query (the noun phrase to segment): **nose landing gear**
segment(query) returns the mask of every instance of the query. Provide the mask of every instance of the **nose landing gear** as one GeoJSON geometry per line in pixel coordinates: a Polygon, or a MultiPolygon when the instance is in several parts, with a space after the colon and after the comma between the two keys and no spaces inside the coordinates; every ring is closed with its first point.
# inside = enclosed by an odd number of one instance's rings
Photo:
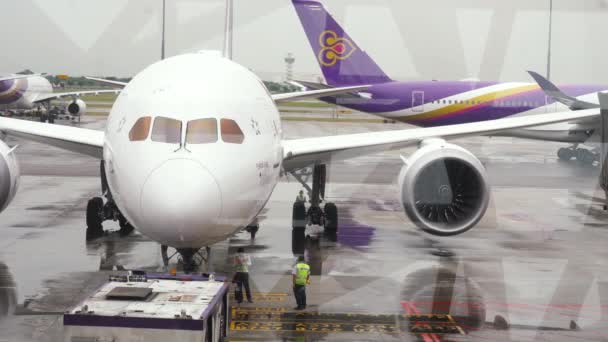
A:
{"type": "Polygon", "coordinates": [[[203,263],[209,272],[211,252],[211,247],[204,247],[205,255],[201,253],[202,248],[178,248],[170,257],[168,254],[168,246],[164,245],[161,245],[161,254],[164,266],[168,267],[170,261],[174,256],[178,255],[178,264],[181,264],[184,272],[187,273],[191,273],[197,271],[203,263]]]}
{"type": "Polygon", "coordinates": [[[87,225],[86,240],[90,241],[100,237],[105,234],[102,223],[107,220],[118,221],[120,228],[119,233],[121,237],[128,236],[133,232],[134,228],[122,214],[113,200],[112,195],[107,185],[107,182],[105,174],[104,161],[101,161],[100,165],[102,192],[106,199],[105,204],[102,197],[95,197],[88,201],[86,212],[86,223],[87,225]]]}

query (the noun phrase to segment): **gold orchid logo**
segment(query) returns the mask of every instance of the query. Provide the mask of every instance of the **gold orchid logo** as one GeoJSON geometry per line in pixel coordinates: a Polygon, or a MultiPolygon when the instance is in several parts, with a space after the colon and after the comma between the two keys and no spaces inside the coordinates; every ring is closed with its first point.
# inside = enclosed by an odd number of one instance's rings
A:
{"type": "Polygon", "coordinates": [[[356,49],[353,43],[348,39],[338,36],[335,31],[325,30],[319,37],[319,42],[321,49],[318,55],[318,59],[321,64],[328,67],[335,65],[339,61],[347,59],[354,53],[356,49]]]}

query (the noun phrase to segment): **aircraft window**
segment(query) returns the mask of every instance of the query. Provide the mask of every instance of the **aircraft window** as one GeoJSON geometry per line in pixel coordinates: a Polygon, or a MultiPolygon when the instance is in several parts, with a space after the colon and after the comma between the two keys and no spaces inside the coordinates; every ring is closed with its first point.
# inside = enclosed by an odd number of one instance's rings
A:
{"type": "Polygon", "coordinates": [[[217,120],[214,118],[208,118],[204,119],[201,119],[189,121],[187,124],[186,137],[186,143],[191,144],[201,144],[212,143],[217,142],[218,138],[217,125],[217,120]]]}
{"type": "Polygon", "coordinates": [[[152,119],[149,115],[145,117],[142,117],[137,120],[129,132],[129,141],[142,141],[147,139],[150,129],[152,119]]]}
{"type": "Polygon", "coordinates": [[[244,139],[244,135],[242,131],[238,125],[234,120],[228,119],[221,119],[220,121],[221,133],[223,141],[228,143],[241,144],[244,139]]]}
{"type": "Polygon", "coordinates": [[[177,144],[181,142],[181,135],[182,123],[181,121],[164,117],[155,117],[151,138],[152,141],[169,143],[173,143],[177,144]]]}

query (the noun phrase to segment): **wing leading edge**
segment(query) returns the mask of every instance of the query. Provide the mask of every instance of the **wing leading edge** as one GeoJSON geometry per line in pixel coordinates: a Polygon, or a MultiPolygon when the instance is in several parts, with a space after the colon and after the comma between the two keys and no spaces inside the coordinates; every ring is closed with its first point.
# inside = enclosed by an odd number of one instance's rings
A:
{"type": "Polygon", "coordinates": [[[488,135],[507,130],[545,125],[579,119],[592,118],[600,115],[600,108],[584,110],[526,116],[471,123],[456,125],[388,131],[352,134],[314,138],[283,140],[284,158],[284,169],[289,170],[297,169],[315,163],[322,163],[331,160],[340,160],[383,151],[400,149],[405,147],[414,145],[426,139],[434,138],[453,139],[469,136],[482,135],[488,135]]]}
{"type": "Polygon", "coordinates": [[[53,125],[37,122],[0,117],[0,131],[9,135],[50,145],[74,152],[83,154],[102,159],[103,154],[104,132],[95,130],[75,127],[57,125],[53,125]]]}
{"type": "MultiPolygon", "coordinates": [[[[324,97],[347,94],[369,89],[369,85],[361,85],[363,86],[340,87],[307,91],[277,94],[271,95],[273,100],[277,103],[307,99],[324,97]]],[[[84,77],[87,79],[123,87],[127,85],[127,83],[118,81],[92,77],[84,77]]]]}
{"type": "Polygon", "coordinates": [[[344,94],[355,93],[359,91],[367,90],[371,86],[367,85],[361,86],[339,87],[333,88],[316,90],[295,92],[291,93],[287,93],[279,94],[272,95],[272,99],[277,103],[284,102],[313,98],[317,98],[340,95],[344,94]]]}
{"type": "Polygon", "coordinates": [[[79,97],[85,95],[91,95],[108,94],[108,93],[112,94],[116,94],[120,93],[121,89],[112,89],[110,90],[97,90],[81,91],[73,92],[57,93],[41,94],[37,96],[33,100],[34,103],[52,100],[59,99],[65,97],[79,97]]]}
{"type": "Polygon", "coordinates": [[[0,77],[0,81],[14,80],[31,77],[36,76],[43,76],[43,74],[31,74],[27,75],[11,75],[13,76],[0,77]]]}

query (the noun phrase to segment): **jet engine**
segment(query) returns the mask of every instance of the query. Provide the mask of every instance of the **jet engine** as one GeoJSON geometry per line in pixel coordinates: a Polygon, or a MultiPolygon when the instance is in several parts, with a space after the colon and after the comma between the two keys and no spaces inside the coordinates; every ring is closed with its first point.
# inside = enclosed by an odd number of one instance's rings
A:
{"type": "Polygon", "coordinates": [[[406,214],[419,228],[431,234],[441,236],[448,236],[460,234],[472,228],[484,215],[488,205],[490,194],[485,168],[473,154],[463,148],[446,142],[440,139],[430,139],[421,142],[420,147],[410,158],[404,160],[406,164],[401,171],[399,178],[399,184],[401,191],[400,197],[406,214]]]}
{"type": "Polygon", "coordinates": [[[8,146],[4,141],[0,141],[0,211],[3,211],[13,199],[17,191],[19,183],[20,173],[17,159],[15,155],[15,151],[8,146]]]}
{"type": "Polygon", "coordinates": [[[83,100],[79,99],[76,99],[68,105],[67,108],[68,113],[75,116],[79,116],[85,114],[86,112],[86,104],[83,100]]]}

